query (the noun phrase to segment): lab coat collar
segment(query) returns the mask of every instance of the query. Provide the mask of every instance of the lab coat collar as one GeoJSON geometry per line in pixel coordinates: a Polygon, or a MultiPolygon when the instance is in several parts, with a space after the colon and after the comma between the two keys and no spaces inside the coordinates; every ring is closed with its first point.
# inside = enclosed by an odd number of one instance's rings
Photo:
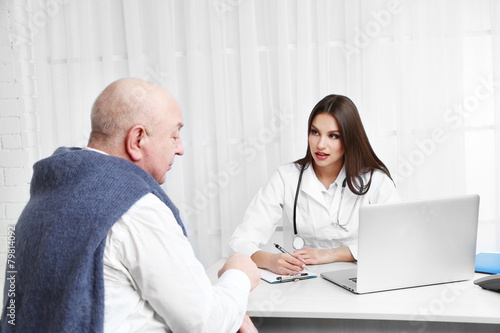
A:
{"type": "MultiPolygon", "coordinates": [[[[306,193],[320,203],[324,203],[322,192],[324,190],[326,190],[322,183],[320,182],[315,173],[311,164],[304,172],[301,185],[301,191],[306,193]]],[[[337,184],[337,188],[341,188],[343,180],[345,179],[345,171],[343,166],[337,178],[333,183],[337,184]]]]}

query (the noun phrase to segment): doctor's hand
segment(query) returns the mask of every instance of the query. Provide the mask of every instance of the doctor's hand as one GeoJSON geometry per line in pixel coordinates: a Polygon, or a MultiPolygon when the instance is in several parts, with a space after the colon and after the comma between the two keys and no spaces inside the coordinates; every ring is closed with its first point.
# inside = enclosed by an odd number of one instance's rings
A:
{"type": "Polygon", "coordinates": [[[274,273],[278,274],[283,275],[293,274],[301,272],[304,268],[305,263],[303,259],[298,255],[291,256],[285,253],[281,253],[277,254],[263,251],[258,251],[253,254],[251,258],[259,267],[267,269],[274,273]]]}
{"type": "Polygon", "coordinates": [[[312,265],[329,263],[339,261],[355,261],[355,260],[347,246],[338,248],[328,249],[306,248],[292,252],[293,256],[299,256],[304,260],[307,265],[312,265]]]}

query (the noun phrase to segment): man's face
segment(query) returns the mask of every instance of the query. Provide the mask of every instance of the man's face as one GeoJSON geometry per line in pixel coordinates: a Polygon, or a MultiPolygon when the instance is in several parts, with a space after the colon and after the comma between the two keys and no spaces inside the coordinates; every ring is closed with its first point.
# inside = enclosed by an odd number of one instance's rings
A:
{"type": "Polygon", "coordinates": [[[148,134],[148,143],[147,147],[144,151],[144,164],[143,168],[160,184],[164,183],[166,179],[166,172],[171,169],[176,155],[183,155],[184,150],[180,134],[183,123],[182,113],[180,108],[176,101],[172,99],[162,99],[158,106],[159,108],[159,119],[157,124],[154,124],[155,128],[151,135],[148,134]]]}

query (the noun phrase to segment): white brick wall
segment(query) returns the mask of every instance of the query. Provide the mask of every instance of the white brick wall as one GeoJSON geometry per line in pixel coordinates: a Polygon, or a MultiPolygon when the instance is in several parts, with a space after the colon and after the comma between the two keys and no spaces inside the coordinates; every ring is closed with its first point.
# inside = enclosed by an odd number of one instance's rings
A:
{"type": "Polygon", "coordinates": [[[29,2],[25,0],[6,0],[0,2],[0,265],[1,287],[0,299],[3,299],[3,290],[5,266],[7,254],[7,245],[6,238],[8,225],[15,224],[29,197],[29,183],[31,176],[32,165],[40,156],[38,132],[38,114],[36,108],[36,96],[33,91],[34,79],[36,74],[32,60],[33,50],[32,40],[28,38],[19,38],[19,29],[31,29],[25,25],[29,20],[29,2]]]}

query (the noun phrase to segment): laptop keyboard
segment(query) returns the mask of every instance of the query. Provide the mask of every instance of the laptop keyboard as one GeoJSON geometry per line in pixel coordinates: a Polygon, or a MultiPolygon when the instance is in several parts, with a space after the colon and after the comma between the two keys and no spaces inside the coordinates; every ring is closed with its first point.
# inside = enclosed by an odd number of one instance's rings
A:
{"type": "Polygon", "coordinates": [[[354,281],[352,282],[357,283],[357,277],[352,277],[354,278],[349,278],[349,280],[354,281]]]}

